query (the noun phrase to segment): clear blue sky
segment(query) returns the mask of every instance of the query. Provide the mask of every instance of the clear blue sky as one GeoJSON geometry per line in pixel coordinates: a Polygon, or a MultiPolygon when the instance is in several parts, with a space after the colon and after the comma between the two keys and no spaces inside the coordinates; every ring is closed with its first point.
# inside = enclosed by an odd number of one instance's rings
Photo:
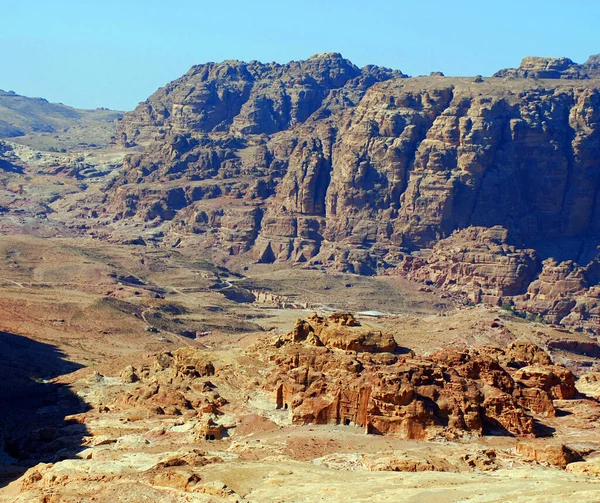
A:
{"type": "Polygon", "coordinates": [[[583,63],[590,54],[600,53],[600,0],[508,0],[493,2],[482,0],[370,0],[230,1],[174,0],[0,0],[1,25],[0,88],[84,108],[107,107],[126,110],[133,108],[159,87],[183,74],[194,64],[232,59],[286,62],[306,58],[317,52],[339,52],[359,66],[371,63],[399,69],[412,76],[441,70],[447,75],[490,75],[499,68],[516,66],[525,55],[566,56],[583,63]]]}

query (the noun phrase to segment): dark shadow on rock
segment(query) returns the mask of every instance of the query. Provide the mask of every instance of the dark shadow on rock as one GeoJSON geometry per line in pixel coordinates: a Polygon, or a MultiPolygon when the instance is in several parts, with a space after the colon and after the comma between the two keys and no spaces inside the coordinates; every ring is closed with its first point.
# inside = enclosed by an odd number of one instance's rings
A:
{"type": "Polygon", "coordinates": [[[234,286],[222,289],[218,292],[223,295],[229,300],[233,301],[237,303],[253,303],[256,299],[255,295],[250,291],[239,287],[234,286]]]}
{"type": "Polygon", "coordinates": [[[0,159],[0,170],[7,172],[17,173],[19,174],[23,174],[24,172],[23,168],[20,166],[14,165],[3,159],[0,159]]]}
{"type": "Polygon", "coordinates": [[[482,430],[483,435],[488,436],[516,437],[515,435],[509,431],[497,420],[486,415],[483,415],[482,430]]]}
{"type": "Polygon", "coordinates": [[[552,427],[546,425],[534,419],[534,433],[536,437],[552,437],[556,431],[556,429],[552,427]]]}
{"type": "Polygon", "coordinates": [[[556,417],[563,417],[568,416],[573,414],[572,412],[556,408],[556,417]]]}
{"type": "Polygon", "coordinates": [[[65,385],[54,383],[50,379],[76,371],[81,365],[66,360],[63,353],[52,345],[35,341],[23,336],[0,331],[0,488],[19,477],[28,468],[42,462],[52,462],[73,457],[82,450],[82,439],[87,433],[86,426],[66,417],[86,411],[87,405],[65,385]]]}
{"type": "Polygon", "coordinates": [[[600,345],[595,342],[589,341],[563,340],[557,340],[548,342],[548,348],[552,350],[561,350],[584,356],[595,358],[600,358],[600,345]]]}
{"type": "Polygon", "coordinates": [[[405,355],[410,357],[412,358],[416,355],[412,349],[402,346],[398,346],[394,349],[393,354],[402,356],[405,355]]]}

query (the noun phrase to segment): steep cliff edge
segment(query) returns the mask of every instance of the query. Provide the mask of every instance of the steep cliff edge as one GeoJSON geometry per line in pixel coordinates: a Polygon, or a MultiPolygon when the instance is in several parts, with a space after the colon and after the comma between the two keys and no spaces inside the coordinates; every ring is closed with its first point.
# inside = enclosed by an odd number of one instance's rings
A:
{"type": "MultiPolygon", "coordinates": [[[[519,271],[503,271],[507,278],[519,279],[514,286],[495,293],[464,288],[469,295],[502,297],[525,294],[547,257],[586,264],[595,258],[600,240],[599,196],[600,180],[600,97],[597,55],[581,66],[565,58],[526,58],[519,69],[500,71],[494,79],[428,77],[408,78],[399,72],[371,66],[360,69],[337,54],[325,54],[285,65],[232,61],[198,66],[160,90],[123,119],[118,130],[123,145],[146,145],[145,152],[128,157],[121,177],[111,183],[99,217],[111,234],[118,236],[124,222],[133,222],[170,242],[212,248],[226,255],[248,254],[248,258],[262,262],[289,261],[324,264],[349,272],[372,274],[401,265],[409,254],[431,248],[460,229],[502,227],[502,246],[516,247],[512,253],[530,258],[513,261],[519,271]]],[[[466,254],[472,263],[498,257],[494,252],[466,254]]],[[[478,238],[470,234],[463,243],[467,246],[478,238]]]]}

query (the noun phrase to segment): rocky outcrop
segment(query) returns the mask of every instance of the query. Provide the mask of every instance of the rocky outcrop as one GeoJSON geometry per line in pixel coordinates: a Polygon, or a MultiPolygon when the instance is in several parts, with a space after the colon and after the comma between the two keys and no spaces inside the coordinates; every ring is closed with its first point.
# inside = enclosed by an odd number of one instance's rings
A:
{"type": "Polygon", "coordinates": [[[580,330],[595,332],[600,328],[600,292],[598,260],[594,259],[585,268],[570,260],[559,262],[552,258],[546,259],[540,264],[535,249],[521,249],[509,244],[509,235],[506,229],[499,227],[472,227],[467,229],[454,232],[450,237],[441,240],[431,249],[404,256],[396,269],[387,274],[400,274],[420,283],[455,294],[469,302],[478,303],[482,302],[515,310],[519,313],[527,313],[533,320],[565,325],[580,330]]]}
{"type": "Polygon", "coordinates": [[[570,399],[575,397],[577,393],[575,386],[575,379],[571,371],[562,367],[554,366],[536,366],[534,367],[525,367],[519,370],[515,374],[515,380],[519,382],[528,388],[537,388],[545,391],[551,399],[555,400],[570,399]]]}
{"type": "Polygon", "coordinates": [[[583,64],[574,63],[571,59],[562,57],[525,57],[518,68],[503,69],[493,75],[494,77],[550,79],[575,79],[600,78],[600,65],[599,63],[600,55],[593,55],[583,64]]]}
{"type": "Polygon", "coordinates": [[[4,142],[0,141],[0,171],[11,172],[23,172],[22,164],[18,158],[13,154],[12,149],[9,145],[4,142]]]}
{"type": "Polygon", "coordinates": [[[509,367],[518,369],[532,365],[552,365],[552,361],[548,354],[538,346],[533,344],[520,341],[516,341],[506,347],[500,357],[502,364],[509,367]]]}
{"type": "Polygon", "coordinates": [[[371,353],[388,352],[392,353],[400,349],[391,335],[370,329],[364,329],[351,313],[335,313],[327,318],[320,317],[315,313],[305,320],[298,320],[292,333],[292,341],[297,342],[305,341],[315,346],[325,346],[350,351],[371,353]]]}
{"type": "Polygon", "coordinates": [[[589,57],[587,61],[583,65],[588,75],[592,78],[596,78],[600,77],[600,54],[596,54],[589,57]]]}
{"type": "Polygon", "coordinates": [[[333,321],[313,316],[305,320],[299,320],[291,333],[274,338],[272,345],[277,350],[270,358],[277,366],[266,381],[266,386],[275,391],[278,408],[290,409],[293,423],[341,424],[362,426],[367,433],[388,434],[404,438],[421,439],[442,436],[449,438],[498,430],[517,436],[536,436],[534,418],[553,417],[556,413],[552,400],[573,398],[576,393],[573,374],[563,367],[550,365],[549,356],[539,347],[523,343],[513,344],[505,349],[486,347],[468,351],[442,350],[428,357],[416,358],[413,353],[393,353],[385,346],[350,349],[337,343],[340,338],[352,339],[357,327],[337,323],[337,337],[329,341],[322,335],[333,321]]]}
{"type": "Polygon", "coordinates": [[[600,323],[600,288],[598,284],[598,262],[594,260],[584,268],[571,261],[558,262],[553,259],[547,259],[537,279],[530,284],[525,295],[517,298],[516,303],[517,308],[538,315],[548,322],[561,324],[580,329],[588,329],[595,331],[600,323]]]}
{"type": "MultiPolygon", "coordinates": [[[[264,134],[270,135],[304,122],[316,112],[325,116],[354,104],[361,98],[365,90],[376,82],[392,78],[405,77],[401,72],[373,66],[368,66],[360,69],[336,53],[317,54],[305,61],[292,62],[282,65],[276,63],[266,64],[255,61],[248,63],[232,60],[221,63],[209,63],[192,67],[188,73],[159,90],[127,116],[119,130],[125,144],[151,139],[150,133],[163,134],[167,131],[215,133],[224,132],[241,135],[264,134]]],[[[189,143],[184,136],[176,136],[172,153],[188,150],[197,145],[189,143]]]]}
{"type": "Polygon", "coordinates": [[[524,293],[536,274],[538,267],[535,250],[520,250],[508,244],[508,231],[500,227],[472,227],[453,233],[450,237],[437,242],[428,256],[420,255],[406,256],[399,267],[400,271],[412,279],[450,291],[466,293],[471,301],[476,303],[485,302],[498,305],[503,297],[524,293]]]}
{"type": "Polygon", "coordinates": [[[580,462],[582,458],[575,450],[563,444],[556,444],[544,445],[521,442],[516,443],[516,450],[518,453],[536,461],[553,466],[557,466],[564,469],[570,464],[580,462]]]}
{"type": "MultiPolygon", "coordinates": [[[[227,402],[218,392],[215,387],[208,379],[215,374],[215,368],[199,349],[192,348],[180,348],[172,353],[166,352],[158,354],[151,363],[139,367],[127,366],[121,373],[122,382],[130,384],[130,388],[119,396],[109,407],[123,410],[129,413],[132,417],[143,416],[169,415],[193,417],[214,414],[227,402]]],[[[208,418],[204,418],[204,427],[210,426],[208,418]]]]}

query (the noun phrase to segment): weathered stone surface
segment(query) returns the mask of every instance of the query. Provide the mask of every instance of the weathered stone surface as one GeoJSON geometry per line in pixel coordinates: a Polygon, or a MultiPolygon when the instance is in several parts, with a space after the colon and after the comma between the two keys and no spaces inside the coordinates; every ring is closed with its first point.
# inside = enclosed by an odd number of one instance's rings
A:
{"type": "Polygon", "coordinates": [[[118,215],[168,219],[194,202],[231,195],[261,208],[262,218],[255,220],[246,248],[272,249],[273,260],[326,259],[331,250],[324,242],[340,243],[344,252],[333,252],[350,269],[367,273],[369,264],[360,271],[351,265],[360,246],[383,258],[398,247],[422,248],[457,229],[473,225],[503,225],[520,241],[531,243],[560,237],[581,238],[585,232],[596,232],[590,212],[597,188],[593,151],[597,151],[597,91],[592,87],[554,84],[542,89],[525,82],[514,85],[485,80],[482,88],[464,80],[443,78],[399,79],[400,74],[372,67],[360,70],[336,55],[325,55],[295,64],[275,66],[229,62],[201,66],[161,90],[121,122],[128,142],[154,135],[150,131],[163,130],[142,155],[132,156],[126,165],[126,176],[112,188],[120,194],[118,215]],[[168,193],[158,196],[165,208],[148,213],[148,196],[133,196],[150,182],[169,179],[206,184],[216,188],[191,195],[168,193]],[[298,93],[300,105],[287,109],[280,120],[271,105],[296,86],[312,86],[319,91],[298,93]]]}
{"type": "Polygon", "coordinates": [[[161,128],[183,131],[195,131],[210,132],[231,131],[241,134],[272,134],[305,121],[325,104],[328,110],[349,106],[374,82],[394,77],[404,77],[401,72],[370,66],[360,69],[336,53],[314,55],[306,61],[291,62],[285,65],[275,64],[265,64],[255,61],[248,63],[232,60],[221,63],[209,63],[192,67],[186,75],[162,88],[143,103],[124,121],[121,133],[126,143],[148,138],[147,129],[161,134],[161,128]],[[346,91],[330,95],[330,91],[347,87],[346,91]]]}
{"type": "Polygon", "coordinates": [[[291,335],[293,342],[306,341],[310,344],[317,346],[326,346],[348,351],[374,353],[383,352],[394,352],[399,348],[392,335],[369,329],[362,328],[351,313],[335,313],[325,319],[314,314],[306,320],[298,320],[291,335]]]}
{"type": "MultiPolygon", "coordinates": [[[[131,221],[150,235],[160,226],[158,240],[184,247],[188,241],[223,258],[242,254],[247,260],[268,263],[286,261],[362,274],[376,274],[399,265],[416,277],[468,297],[474,302],[504,303],[504,298],[529,293],[522,308],[554,321],[588,326],[599,305],[571,299],[562,285],[563,298],[553,297],[550,266],[530,293],[527,289],[541,271],[540,261],[553,256],[559,264],[570,259],[584,266],[595,258],[600,238],[597,196],[600,191],[600,94],[592,77],[598,66],[598,56],[579,66],[565,58],[526,58],[516,76],[544,76],[542,84],[533,78],[493,79],[467,79],[438,77],[407,78],[399,72],[371,66],[359,69],[337,54],[325,54],[285,65],[231,61],[195,66],[188,74],[162,88],[121,121],[121,143],[145,145],[145,151],[127,157],[122,174],[111,182],[97,218],[107,234],[124,232],[131,221]]],[[[599,282],[600,274],[589,272],[581,283],[581,297],[599,282]]]]}
{"type": "Polygon", "coordinates": [[[574,398],[577,393],[575,386],[575,378],[570,370],[558,366],[549,365],[545,366],[537,366],[525,367],[517,371],[514,379],[528,388],[536,388],[541,389],[547,392],[551,399],[567,399],[574,398]]]}
{"type": "Polygon", "coordinates": [[[518,442],[515,447],[518,453],[538,462],[546,463],[553,466],[557,466],[561,468],[566,468],[568,464],[580,461],[581,457],[578,453],[569,447],[563,444],[558,444],[542,445],[538,443],[524,442],[518,442]]]}
{"type": "Polygon", "coordinates": [[[131,417],[161,415],[185,415],[192,416],[216,413],[220,407],[227,402],[206,378],[215,375],[215,368],[202,352],[196,348],[184,347],[172,352],[159,353],[150,364],[138,368],[130,366],[124,369],[121,374],[123,381],[131,384],[131,388],[116,399],[112,406],[130,411],[131,417]]]}
{"type": "Polygon", "coordinates": [[[139,379],[138,375],[137,375],[133,366],[127,366],[121,373],[120,375],[121,379],[124,383],[134,383],[138,381],[139,379]]]}
{"type": "Polygon", "coordinates": [[[515,301],[515,305],[518,309],[539,315],[545,320],[551,323],[557,323],[581,329],[597,330],[600,319],[600,291],[598,287],[598,260],[594,260],[584,267],[579,265],[572,261],[564,261],[560,263],[553,259],[548,259],[543,262],[543,267],[537,279],[530,284],[525,295],[518,297],[515,301]]]}
{"type": "Polygon", "coordinates": [[[515,341],[505,348],[503,353],[500,357],[501,362],[505,365],[512,368],[520,368],[532,365],[552,365],[552,361],[549,355],[542,349],[540,347],[533,344],[520,341],[515,341]]]}
{"type": "MultiPolygon", "coordinates": [[[[11,147],[4,142],[0,141],[0,170],[4,171],[13,172],[18,172],[22,171],[22,167],[21,163],[17,157],[12,153],[11,147]]],[[[2,124],[0,124],[0,132],[2,129],[2,124]]]]}
{"type": "Polygon", "coordinates": [[[464,230],[457,231],[450,237],[440,241],[435,245],[429,256],[407,256],[399,267],[409,278],[448,290],[467,294],[473,302],[484,302],[498,304],[502,297],[523,293],[535,275],[537,268],[537,260],[534,250],[519,250],[507,244],[508,234],[506,229],[499,227],[472,227],[464,230]]]}
{"type": "Polygon", "coordinates": [[[524,57],[518,69],[504,69],[494,74],[494,77],[552,79],[579,79],[596,78],[600,77],[600,66],[598,62],[600,55],[593,55],[583,64],[577,64],[568,58],[562,57],[524,57]]]}
{"type": "Polygon", "coordinates": [[[584,474],[592,476],[600,476],[600,458],[596,458],[589,461],[574,462],[570,464],[566,467],[567,472],[575,474],[584,474]]]}
{"type": "MultiPolygon", "coordinates": [[[[276,366],[265,385],[275,391],[278,408],[291,409],[293,422],[300,424],[317,423],[355,424],[365,428],[366,433],[385,434],[414,439],[432,438],[437,436],[454,437],[497,430],[520,436],[536,436],[533,417],[553,417],[556,413],[552,399],[572,399],[576,393],[573,374],[563,367],[550,365],[538,366],[551,361],[541,349],[529,344],[513,344],[505,349],[486,347],[468,351],[444,350],[425,358],[390,353],[384,346],[361,354],[347,351],[337,343],[337,338],[329,340],[321,335],[327,331],[327,320],[314,316],[306,320],[299,320],[293,332],[272,342],[277,349],[271,357],[276,366]],[[310,338],[318,338],[318,345],[310,338]]],[[[336,334],[349,337],[355,328],[339,324],[336,334]]]]}

